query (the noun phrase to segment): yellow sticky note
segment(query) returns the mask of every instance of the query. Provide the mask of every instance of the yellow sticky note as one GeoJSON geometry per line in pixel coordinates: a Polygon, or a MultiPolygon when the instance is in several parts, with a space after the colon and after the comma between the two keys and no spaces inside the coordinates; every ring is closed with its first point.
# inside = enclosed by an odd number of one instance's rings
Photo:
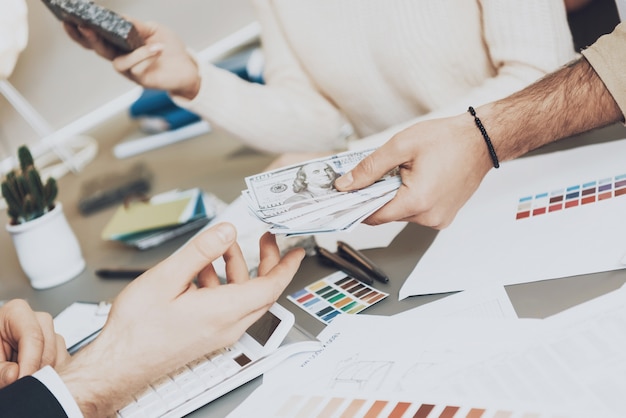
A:
{"type": "Polygon", "coordinates": [[[102,238],[106,240],[114,240],[127,235],[154,229],[177,225],[187,221],[189,217],[188,207],[193,197],[186,197],[181,199],[156,203],[152,202],[134,202],[127,207],[120,206],[112,218],[102,232],[102,238]]]}

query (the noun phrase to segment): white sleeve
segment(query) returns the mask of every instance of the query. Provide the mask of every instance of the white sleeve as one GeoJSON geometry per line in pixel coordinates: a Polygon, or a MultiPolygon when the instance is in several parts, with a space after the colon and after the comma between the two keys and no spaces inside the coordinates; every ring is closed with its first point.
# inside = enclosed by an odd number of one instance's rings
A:
{"type": "Polygon", "coordinates": [[[0,14],[0,80],[7,79],[12,73],[20,53],[26,46],[28,38],[27,8],[26,3],[22,0],[0,0],[0,10],[3,10],[0,14]]]}
{"type": "Polygon", "coordinates": [[[618,11],[619,17],[622,22],[626,21],[626,0],[616,0],[616,4],[618,11]]]}
{"type": "Polygon", "coordinates": [[[62,407],[69,418],[83,418],[83,415],[71,394],[60,377],[53,368],[49,366],[47,366],[34,373],[32,376],[36,378],[46,386],[49,391],[53,394],[62,407]]]}

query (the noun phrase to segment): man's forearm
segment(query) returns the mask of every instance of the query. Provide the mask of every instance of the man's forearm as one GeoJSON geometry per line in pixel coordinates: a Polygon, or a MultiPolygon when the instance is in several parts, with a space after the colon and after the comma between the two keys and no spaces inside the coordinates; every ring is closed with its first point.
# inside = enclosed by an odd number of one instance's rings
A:
{"type": "Polygon", "coordinates": [[[144,367],[134,358],[125,354],[124,345],[103,331],[96,341],[87,346],[73,356],[71,360],[56,370],[72,395],[85,418],[113,416],[116,410],[124,406],[133,400],[133,395],[142,389],[146,383],[161,375],[159,367],[144,367]]]}
{"type": "Polygon", "coordinates": [[[125,388],[126,382],[122,380],[118,382],[113,374],[102,370],[106,365],[115,366],[111,361],[104,356],[95,361],[88,356],[88,361],[75,360],[59,370],[59,375],[74,398],[84,417],[88,418],[110,416],[114,415],[116,409],[131,401],[132,392],[123,390],[119,392],[116,388],[125,388]]]}
{"type": "Polygon", "coordinates": [[[526,88],[504,99],[478,108],[477,112],[492,140],[500,161],[513,159],[551,142],[620,121],[623,117],[617,104],[601,80],[586,59],[582,58],[545,77],[526,88]]]}

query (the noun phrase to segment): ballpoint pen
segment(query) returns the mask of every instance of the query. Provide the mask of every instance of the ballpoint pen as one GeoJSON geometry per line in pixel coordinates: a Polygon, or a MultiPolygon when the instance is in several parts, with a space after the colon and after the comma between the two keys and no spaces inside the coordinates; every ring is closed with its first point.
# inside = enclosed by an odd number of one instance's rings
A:
{"type": "Polygon", "coordinates": [[[342,241],[337,241],[337,253],[342,257],[347,259],[356,264],[367,272],[371,276],[375,279],[383,283],[389,283],[389,277],[371,260],[359,251],[342,241]]]}
{"type": "Polygon", "coordinates": [[[147,270],[143,269],[99,269],[94,272],[98,277],[108,279],[134,279],[142,274],[147,270]]]}
{"type": "Polygon", "coordinates": [[[365,271],[334,253],[327,250],[327,249],[317,246],[316,248],[317,254],[324,262],[328,263],[341,270],[352,277],[368,285],[372,285],[374,281],[372,277],[365,271]]]}

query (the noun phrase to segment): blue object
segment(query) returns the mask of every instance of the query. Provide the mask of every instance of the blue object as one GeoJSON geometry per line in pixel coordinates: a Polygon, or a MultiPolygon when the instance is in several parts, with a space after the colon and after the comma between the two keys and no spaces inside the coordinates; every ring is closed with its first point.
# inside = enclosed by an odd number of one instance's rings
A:
{"type": "Polygon", "coordinates": [[[168,111],[171,111],[180,108],[172,101],[167,92],[155,89],[144,89],[140,97],[129,108],[130,116],[134,118],[144,116],[162,115],[168,111]]]}
{"type": "MultiPolygon", "coordinates": [[[[151,133],[176,129],[200,121],[200,116],[175,104],[166,91],[155,89],[144,89],[141,95],[129,108],[129,114],[131,118],[141,120],[143,130],[151,133]]],[[[262,69],[257,68],[252,74],[248,65],[253,54],[258,48],[253,46],[215,63],[217,67],[230,71],[246,81],[263,84],[262,69]]]]}

